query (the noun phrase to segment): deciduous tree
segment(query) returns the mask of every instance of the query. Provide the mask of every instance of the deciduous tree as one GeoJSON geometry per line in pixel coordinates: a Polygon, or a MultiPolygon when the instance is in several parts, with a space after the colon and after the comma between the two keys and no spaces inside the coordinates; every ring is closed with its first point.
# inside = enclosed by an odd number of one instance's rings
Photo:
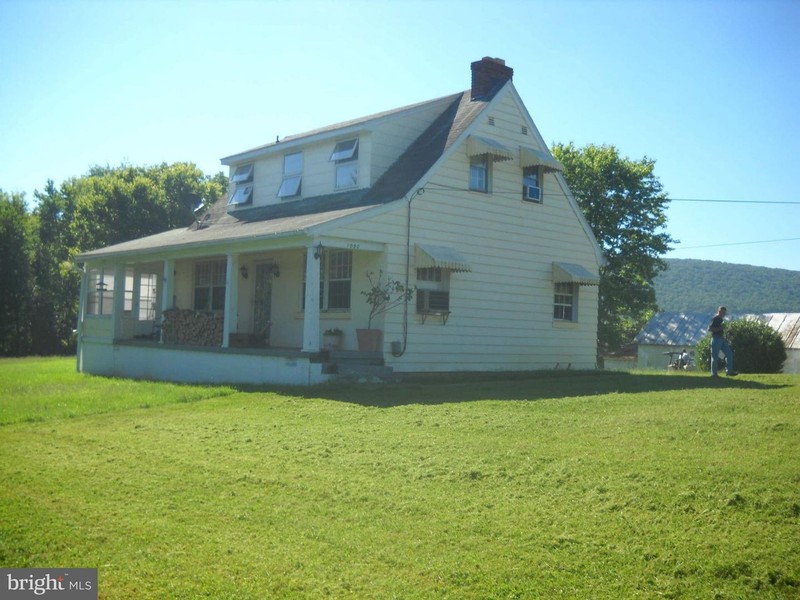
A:
{"type": "Polygon", "coordinates": [[[599,351],[614,350],[631,340],[657,308],[653,282],[656,275],[667,266],[661,258],[674,240],[663,229],[666,224],[666,208],[669,201],[661,183],[654,173],[655,161],[646,157],[637,161],[621,156],[615,147],[606,145],[588,145],[580,149],[570,144],[554,144],[552,154],[564,164],[564,176],[605,255],[607,264],[601,268],[598,344],[599,351]]]}
{"type": "Polygon", "coordinates": [[[123,165],[119,167],[93,167],[85,176],[68,179],[57,189],[51,180],[42,192],[36,192],[37,206],[34,213],[38,224],[34,255],[33,300],[33,351],[42,355],[70,351],[70,339],[77,317],[80,276],[74,265],[74,257],[80,252],[118,243],[191,224],[193,219],[192,209],[199,198],[211,204],[224,193],[227,178],[219,174],[208,178],[192,163],[176,163],[145,167],[123,165]]]}
{"type": "Polygon", "coordinates": [[[26,354],[30,347],[30,329],[31,295],[30,285],[31,263],[32,218],[28,212],[22,194],[8,194],[0,190],[0,355],[17,356],[26,354]]]}

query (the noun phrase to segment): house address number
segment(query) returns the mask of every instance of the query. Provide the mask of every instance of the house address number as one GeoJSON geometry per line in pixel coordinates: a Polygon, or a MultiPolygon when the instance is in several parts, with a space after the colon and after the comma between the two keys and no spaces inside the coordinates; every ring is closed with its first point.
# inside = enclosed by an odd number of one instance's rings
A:
{"type": "Polygon", "coordinates": [[[360,248],[360,244],[358,243],[348,243],[347,246],[348,249],[358,249],[360,248]]]}

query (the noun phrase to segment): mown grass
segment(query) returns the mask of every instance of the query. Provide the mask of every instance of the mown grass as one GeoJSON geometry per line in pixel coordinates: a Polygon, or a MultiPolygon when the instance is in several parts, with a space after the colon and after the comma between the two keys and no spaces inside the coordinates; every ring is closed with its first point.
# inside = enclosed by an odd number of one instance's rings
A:
{"type": "MultiPolygon", "coordinates": [[[[800,595],[800,384],[798,376],[749,376],[714,383],[701,375],[552,374],[508,377],[486,376],[387,385],[239,391],[192,402],[172,401],[156,407],[147,394],[160,394],[160,383],[118,382],[140,390],[150,409],[119,403],[105,412],[0,426],[0,565],[5,567],[90,566],[99,568],[100,598],[794,598],[800,595]]],[[[90,395],[115,381],[77,376],[90,395]]],[[[7,384],[0,361],[0,389],[7,384]]]]}
{"type": "Polygon", "coordinates": [[[109,412],[133,408],[146,408],[179,402],[190,402],[235,393],[234,388],[222,386],[197,386],[149,382],[140,382],[124,379],[93,377],[76,373],[75,358],[40,358],[0,359],[0,425],[24,421],[31,422],[109,412]]]}

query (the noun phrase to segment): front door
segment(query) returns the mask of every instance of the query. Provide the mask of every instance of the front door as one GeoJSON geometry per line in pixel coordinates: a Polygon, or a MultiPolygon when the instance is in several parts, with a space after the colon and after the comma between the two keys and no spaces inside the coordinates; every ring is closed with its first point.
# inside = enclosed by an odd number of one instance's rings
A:
{"type": "Polygon", "coordinates": [[[254,332],[258,335],[262,337],[269,346],[271,318],[272,284],[274,266],[273,263],[261,263],[256,265],[255,295],[254,302],[254,332]]]}

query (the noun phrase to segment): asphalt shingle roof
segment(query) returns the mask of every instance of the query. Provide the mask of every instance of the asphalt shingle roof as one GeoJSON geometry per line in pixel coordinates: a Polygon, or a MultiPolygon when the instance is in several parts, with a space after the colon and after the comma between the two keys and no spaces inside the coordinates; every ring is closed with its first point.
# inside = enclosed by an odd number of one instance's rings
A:
{"type": "MultiPolygon", "coordinates": [[[[363,211],[368,208],[403,198],[453,144],[488,104],[488,100],[470,100],[470,92],[466,91],[434,100],[428,103],[442,103],[443,110],[425,131],[417,137],[371,188],[306,198],[297,201],[249,208],[228,212],[225,198],[220,199],[199,222],[187,228],[174,230],[83,253],[76,257],[77,262],[119,255],[147,254],[167,249],[200,246],[221,242],[273,237],[303,232],[310,227],[363,211]]],[[[427,103],[420,104],[384,112],[284,139],[282,143],[348,127],[419,107],[427,103]]]]}

